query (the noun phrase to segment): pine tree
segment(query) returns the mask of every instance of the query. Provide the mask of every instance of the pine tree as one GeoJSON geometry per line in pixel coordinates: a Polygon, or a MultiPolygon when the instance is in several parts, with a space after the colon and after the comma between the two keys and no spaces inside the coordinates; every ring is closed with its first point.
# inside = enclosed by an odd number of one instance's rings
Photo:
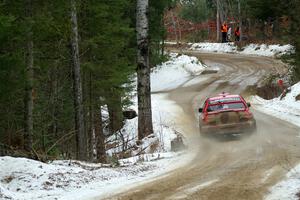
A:
{"type": "MultiPolygon", "coordinates": [[[[136,20],[134,15],[136,0],[105,1],[87,0],[78,1],[75,8],[76,0],[64,1],[53,1],[49,0],[39,1],[25,0],[27,1],[3,1],[0,5],[0,40],[1,44],[0,69],[0,130],[1,154],[7,154],[7,150],[24,147],[24,134],[30,132],[31,139],[25,141],[27,151],[33,149],[37,159],[43,160],[51,157],[76,158],[77,151],[76,144],[80,144],[78,159],[94,159],[93,151],[97,148],[97,159],[101,162],[105,161],[105,139],[104,128],[106,124],[102,121],[101,110],[105,105],[109,107],[111,134],[121,128],[123,123],[122,111],[130,104],[131,80],[136,68],[135,55],[137,47],[135,31],[135,24],[136,20]],[[80,81],[83,92],[80,96],[82,107],[78,110],[74,103],[79,95],[74,95],[73,87],[77,88],[77,93],[80,93],[80,81]],[[70,7],[77,16],[70,19],[70,7]],[[29,11],[26,16],[25,5],[31,5],[29,11]],[[88,140],[90,156],[86,154],[88,140]],[[31,111],[26,111],[27,104],[32,107],[31,111]],[[80,130],[83,134],[75,134],[77,130],[80,130]],[[24,128],[27,120],[28,131],[24,128]],[[30,97],[24,102],[24,96],[30,97]],[[73,45],[69,45],[72,38],[73,45]],[[77,124],[83,125],[79,129],[77,124]],[[73,72],[76,78],[74,83],[73,72]],[[25,113],[28,119],[23,118],[25,113]],[[75,120],[80,118],[79,122],[75,120]]],[[[166,0],[161,2],[154,2],[150,4],[152,16],[149,24],[152,28],[151,57],[153,64],[159,62],[162,48],[160,42],[164,35],[162,19],[166,0]]]]}
{"type": "Polygon", "coordinates": [[[29,152],[31,152],[33,147],[33,90],[34,92],[33,86],[34,76],[33,67],[34,63],[33,46],[32,17],[33,13],[32,2],[31,0],[28,0],[24,3],[26,3],[25,7],[26,9],[25,14],[27,18],[28,28],[26,42],[26,80],[27,80],[25,92],[25,124],[24,145],[24,149],[29,152]]]}

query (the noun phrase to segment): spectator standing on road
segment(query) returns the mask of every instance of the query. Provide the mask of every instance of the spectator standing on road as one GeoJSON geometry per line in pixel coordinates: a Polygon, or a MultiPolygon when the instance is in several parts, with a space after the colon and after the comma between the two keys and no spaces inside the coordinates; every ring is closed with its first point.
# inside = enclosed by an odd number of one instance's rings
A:
{"type": "Polygon", "coordinates": [[[227,41],[227,37],[228,27],[225,21],[224,22],[221,28],[222,36],[222,43],[228,42],[227,41]]]}
{"type": "Polygon", "coordinates": [[[237,26],[234,32],[235,37],[235,41],[240,41],[240,33],[239,26],[237,26]]]}

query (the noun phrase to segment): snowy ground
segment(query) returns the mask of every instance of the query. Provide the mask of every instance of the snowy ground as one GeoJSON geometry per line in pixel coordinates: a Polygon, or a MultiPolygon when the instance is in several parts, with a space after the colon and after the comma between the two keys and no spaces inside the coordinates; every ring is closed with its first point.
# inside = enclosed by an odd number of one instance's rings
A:
{"type": "Polygon", "coordinates": [[[298,126],[300,126],[300,101],[296,101],[296,96],[300,94],[300,82],[291,87],[291,91],[281,100],[280,101],[280,97],[269,100],[262,99],[261,97],[257,96],[253,96],[251,100],[253,103],[255,108],[268,114],[274,116],[283,120],[285,120],[298,126]]]}
{"type": "MultiPolygon", "coordinates": [[[[300,94],[300,82],[291,87],[291,91],[284,97],[280,101],[280,97],[270,100],[265,100],[257,96],[253,96],[251,100],[254,108],[273,116],[290,122],[296,125],[296,126],[300,126],[300,100],[296,101],[296,97],[300,94]]],[[[264,199],[269,200],[297,200],[296,194],[300,191],[300,165],[298,165],[287,174],[285,179],[274,186],[270,190],[270,194],[264,199]]],[[[300,128],[299,130],[299,138],[300,136],[300,128]]]]}
{"type": "Polygon", "coordinates": [[[272,45],[262,44],[250,44],[244,47],[240,50],[238,48],[233,42],[229,43],[199,43],[189,44],[191,45],[190,50],[194,50],[204,52],[226,53],[233,53],[249,55],[263,56],[274,57],[279,57],[285,54],[289,54],[293,52],[294,52],[294,47],[291,45],[282,45],[276,44],[272,45]]]}
{"type": "Polygon", "coordinates": [[[170,90],[176,88],[190,80],[192,76],[196,76],[200,74],[204,71],[207,66],[203,65],[197,58],[185,55],[179,55],[175,53],[170,53],[170,60],[157,67],[152,71],[151,76],[151,88],[152,92],[163,91],[170,90]]]}
{"type": "MultiPolygon", "coordinates": [[[[185,163],[190,159],[192,155],[187,155],[182,152],[177,153],[171,152],[171,140],[178,136],[173,118],[180,109],[175,103],[167,99],[166,94],[153,94],[152,99],[154,134],[145,140],[139,148],[143,150],[143,155],[138,151],[132,153],[133,157],[119,160],[119,166],[112,167],[107,165],[86,163],[77,161],[60,160],[48,164],[24,158],[0,157],[0,199],[63,199],[97,199],[102,198],[116,191],[120,192],[125,189],[127,189],[132,185],[136,186],[140,183],[161,175],[185,163]],[[159,145],[153,150],[150,145],[155,143],[159,145]]],[[[164,63],[152,72],[151,77],[153,92],[168,90],[175,88],[185,83],[192,77],[200,74],[206,68],[196,58],[183,55],[171,54],[170,61],[164,63]]],[[[131,145],[136,145],[134,140],[137,136],[137,117],[131,120],[127,120],[122,132],[128,140],[127,147],[131,145]]],[[[121,151],[122,147],[119,146],[108,150],[107,154],[112,155],[121,151]]],[[[132,108],[136,110],[136,104],[132,108]]]]}
{"type": "Polygon", "coordinates": [[[164,174],[166,170],[170,170],[170,165],[175,167],[173,163],[184,162],[183,157],[174,156],[174,153],[161,153],[160,155],[156,154],[146,156],[147,162],[139,162],[132,164],[133,160],[139,161],[141,158],[133,158],[121,161],[125,166],[112,168],[103,166],[100,164],[81,163],[77,161],[57,161],[47,164],[36,161],[23,158],[0,157],[0,175],[1,179],[0,190],[0,199],[22,199],[26,200],[31,199],[92,199],[96,197],[108,195],[113,191],[121,191],[125,188],[128,189],[128,185],[132,184],[136,184],[147,179],[164,174]],[[127,165],[129,161],[131,164],[127,165]]]}

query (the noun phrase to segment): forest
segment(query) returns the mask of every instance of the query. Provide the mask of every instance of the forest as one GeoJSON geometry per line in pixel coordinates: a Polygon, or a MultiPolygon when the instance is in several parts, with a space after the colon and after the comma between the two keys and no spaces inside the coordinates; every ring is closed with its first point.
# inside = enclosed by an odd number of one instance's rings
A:
{"type": "MultiPolygon", "coordinates": [[[[14,155],[34,157],[38,155],[55,156],[62,155],[67,158],[76,158],[76,144],[82,141],[85,151],[80,159],[88,160],[92,152],[92,132],[96,133],[100,150],[104,146],[100,143],[104,141],[103,127],[107,134],[112,134],[122,126],[123,120],[122,112],[131,102],[129,97],[132,90],[132,76],[135,72],[136,66],[136,52],[135,15],[136,1],[132,0],[108,1],[95,1],[91,0],[73,1],[51,1],[16,0],[12,1],[0,1],[0,39],[1,43],[0,70],[0,108],[1,112],[0,127],[1,155],[13,154],[14,155]],[[101,112],[103,105],[108,110],[109,118],[107,122],[103,122],[101,112]],[[76,91],[78,82],[82,82],[80,91],[76,91]],[[73,66],[80,64],[80,71],[76,70],[73,66]],[[78,92],[83,92],[77,104],[78,92]],[[80,138],[76,137],[76,131],[80,131],[80,138]],[[80,130],[77,123],[81,123],[80,130]],[[76,53],[76,45],[79,49],[76,53]]],[[[162,59],[160,42],[164,36],[164,30],[162,20],[165,7],[170,3],[166,0],[157,2],[151,1],[150,6],[151,62],[153,66],[162,59]]]]}
{"type": "MultiPolygon", "coordinates": [[[[138,58],[137,54],[139,45],[136,38],[137,10],[137,0],[119,0],[107,1],[85,0],[52,1],[48,0],[0,0],[0,7],[0,148],[0,155],[22,156],[42,160],[61,158],[76,158],[80,160],[93,160],[93,153],[97,148],[97,161],[106,162],[105,145],[105,138],[113,134],[123,126],[124,120],[123,112],[131,105],[131,94],[136,91],[133,83],[135,74],[142,68],[138,63],[138,58]],[[103,110],[108,112],[108,119],[102,116],[103,110]]],[[[289,43],[295,46],[297,52],[285,59],[293,65],[293,82],[300,81],[300,39],[299,35],[300,17],[300,1],[294,0],[179,0],[150,0],[147,15],[149,22],[149,62],[147,68],[153,67],[165,60],[164,43],[167,37],[167,31],[165,27],[165,13],[173,9],[175,14],[186,20],[199,23],[211,20],[216,21],[216,12],[221,12],[220,17],[224,20],[229,16],[237,18],[242,27],[251,27],[251,23],[256,25],[249,33],[256,42],[265,41],[265,36],[260,34],[266,23],[274,23],[274,36],[272,40],[281,43],[289,43]],[[276,26],[284,19],[288,20],[285,26],[276,26]],[[183,8],[178,11],[174,8],[178,5],[183,8]]],[[[206,33],[197,33],[196,37],[206,40],[208,36],[206,33]]],[[[150,134],[150,133],[141,134],[141,138],[150,134]]]]}

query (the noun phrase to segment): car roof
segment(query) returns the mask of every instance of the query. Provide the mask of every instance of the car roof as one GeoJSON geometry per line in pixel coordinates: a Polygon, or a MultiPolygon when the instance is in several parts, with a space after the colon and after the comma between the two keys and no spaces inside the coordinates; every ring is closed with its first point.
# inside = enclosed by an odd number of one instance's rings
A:
{"type": "Polygon", "coordinates": [[[239,98],[241,101],[241,96],[239,95],[224,93],[221,94],[215,97],[211,97],[207,99],[211,101],[215,100],[226,99],[235,98],[239,98]]]}

